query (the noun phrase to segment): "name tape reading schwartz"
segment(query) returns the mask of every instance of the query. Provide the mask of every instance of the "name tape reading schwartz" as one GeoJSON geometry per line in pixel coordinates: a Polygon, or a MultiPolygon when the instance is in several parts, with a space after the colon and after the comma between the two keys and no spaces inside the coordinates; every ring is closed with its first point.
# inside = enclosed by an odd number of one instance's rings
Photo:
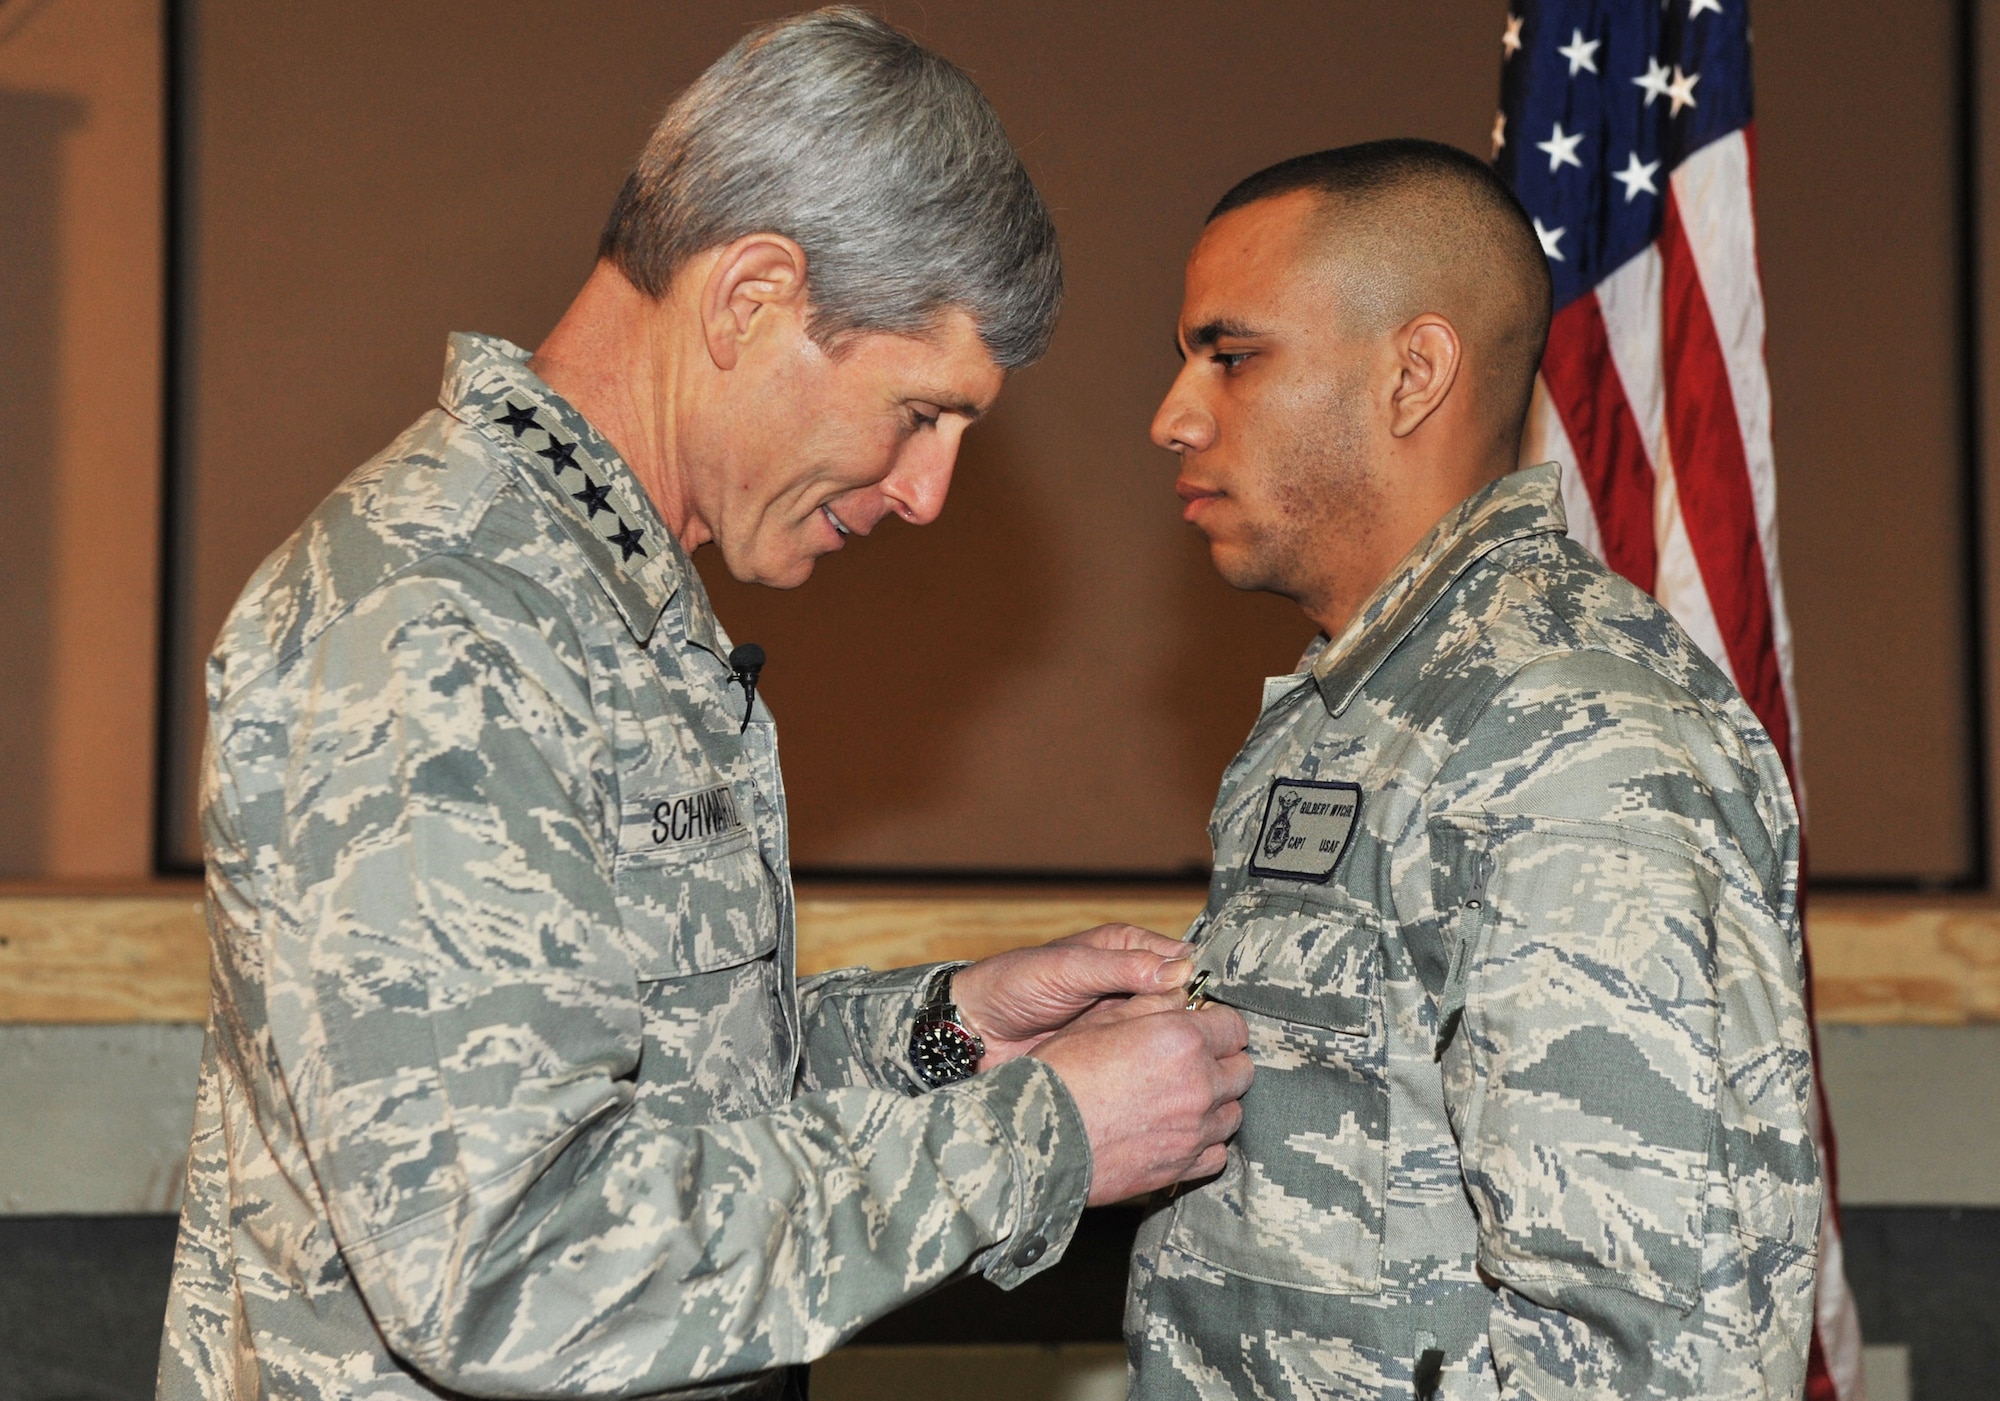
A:
{"type": "Polygon", "coordinates": [[[727,783],[700,790],[643,804],[639,810],[627,809],[625,847],[667,848],[703,844],[743,831],[746,826],[727,783]]]}
{"type": "Polygon", "coordinates": [[[1358,817],[1361,795],[1359,784],[1278,777],[1273,783],[1249,869],[1253,875],[1322,883],[1331,876],[1352,835],[1358,817]]]}

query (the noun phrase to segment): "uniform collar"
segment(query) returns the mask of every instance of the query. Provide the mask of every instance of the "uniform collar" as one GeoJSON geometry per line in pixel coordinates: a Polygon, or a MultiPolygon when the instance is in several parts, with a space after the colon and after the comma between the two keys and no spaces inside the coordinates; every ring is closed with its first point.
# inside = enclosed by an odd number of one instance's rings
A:
{"type": "Polygon", "coordinates": [[[528,368],[529,352],[501,338],[455,332],[449,339],[440,404],[451,415],[496,442],[534,497],[560,522],[641,646],[649,642],[670,600],[682,594],[689,639],[720,656],[723,651],[713,611],[693,567],[629,466],[583,415],[528,368]]]}
{"type": "Polygon", "coordinates": [[[1311,670],[1328,711],[1338,716],[1437,604],[1475,564],[1496,548],[1524,538],[1565,532],[1568,524],[1560,498],[1558,465],[1548,463],[1511,473],[1487,485],[1445,515],[1407,555],[1367,601],[1340,637],[1325,645],[1311,661],[1311,670]]]}

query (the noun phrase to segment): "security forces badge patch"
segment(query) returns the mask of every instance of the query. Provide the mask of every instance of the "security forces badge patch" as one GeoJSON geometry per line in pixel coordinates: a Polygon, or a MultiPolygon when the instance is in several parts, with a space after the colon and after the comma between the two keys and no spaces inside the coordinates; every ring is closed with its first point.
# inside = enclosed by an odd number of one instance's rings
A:
{"type": "Polygon", "coordinates": [[[1273,781],[1249,869],[1252,875],[1323,884],[1330,878],[1353,833],[1360,806],[1359,784],[1280,777],[1273,781]]]}

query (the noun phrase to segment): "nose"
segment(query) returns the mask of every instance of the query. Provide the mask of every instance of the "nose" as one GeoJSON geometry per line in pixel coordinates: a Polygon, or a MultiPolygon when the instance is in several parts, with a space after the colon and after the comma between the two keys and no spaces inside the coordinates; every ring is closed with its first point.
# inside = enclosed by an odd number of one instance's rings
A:
{"type": "Polygon", "coordinates": [[[1159,447],[1178,453],[1203,451],[1213,445],[1216,437],[1216,425],[1213,415],[1202,405],[1189,377],[1194,365],[1188,365],[1176,378],[1156,413],[1150,428],[1151,439],[1159,447]]]}
{"type": "Polygon", "coordinates": [[[898,460],[897,464],[880,487],[896,512],[911,524],[923,525],[933,522],[941,515],[948,493],[964,427],[946,420],[924,438],[913,439],[898,460]]]}

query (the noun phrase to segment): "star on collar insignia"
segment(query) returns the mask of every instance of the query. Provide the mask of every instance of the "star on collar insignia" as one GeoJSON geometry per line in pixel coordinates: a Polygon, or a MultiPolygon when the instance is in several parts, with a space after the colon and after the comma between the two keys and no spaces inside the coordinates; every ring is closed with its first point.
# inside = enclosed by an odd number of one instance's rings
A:
{"type": "Polygon", "coordinates": [[[510,428],[516,441],[528,429],[542,429],[531,407],[516,406],[510,401],[504,401],[507,412],[499,416],[497,422],[510,428]]]}
{"type": "Polygon", "coordinates": [[[552,470],[559,474],[563,470],[579,466],[573,459],[577,443],[562,443],[551,434],[547,448],[537,451],[536,455],[543,457],[552,463],[552,470]]]}
{"type": "Polygon", "coordinates": [[[610,511],[614,510],[607,504],[611,489],[609,482],[600,484],[592,481],[586,476],[585,486],[582,491],[571,493],[571,498],[588,508],[588,518],[594,521],[595,515],[601,511],[610,511]]]}
{"type": "Polygon", "coordinates": [[[643,535],[641,530],[625,523],[621,518],[619,522],[620,530],[606,538],[611,543],[618,545],[623,552],[623,562],[629,562],[635,555],[646,557],[647,553],[642,544],[643,535]]]}

